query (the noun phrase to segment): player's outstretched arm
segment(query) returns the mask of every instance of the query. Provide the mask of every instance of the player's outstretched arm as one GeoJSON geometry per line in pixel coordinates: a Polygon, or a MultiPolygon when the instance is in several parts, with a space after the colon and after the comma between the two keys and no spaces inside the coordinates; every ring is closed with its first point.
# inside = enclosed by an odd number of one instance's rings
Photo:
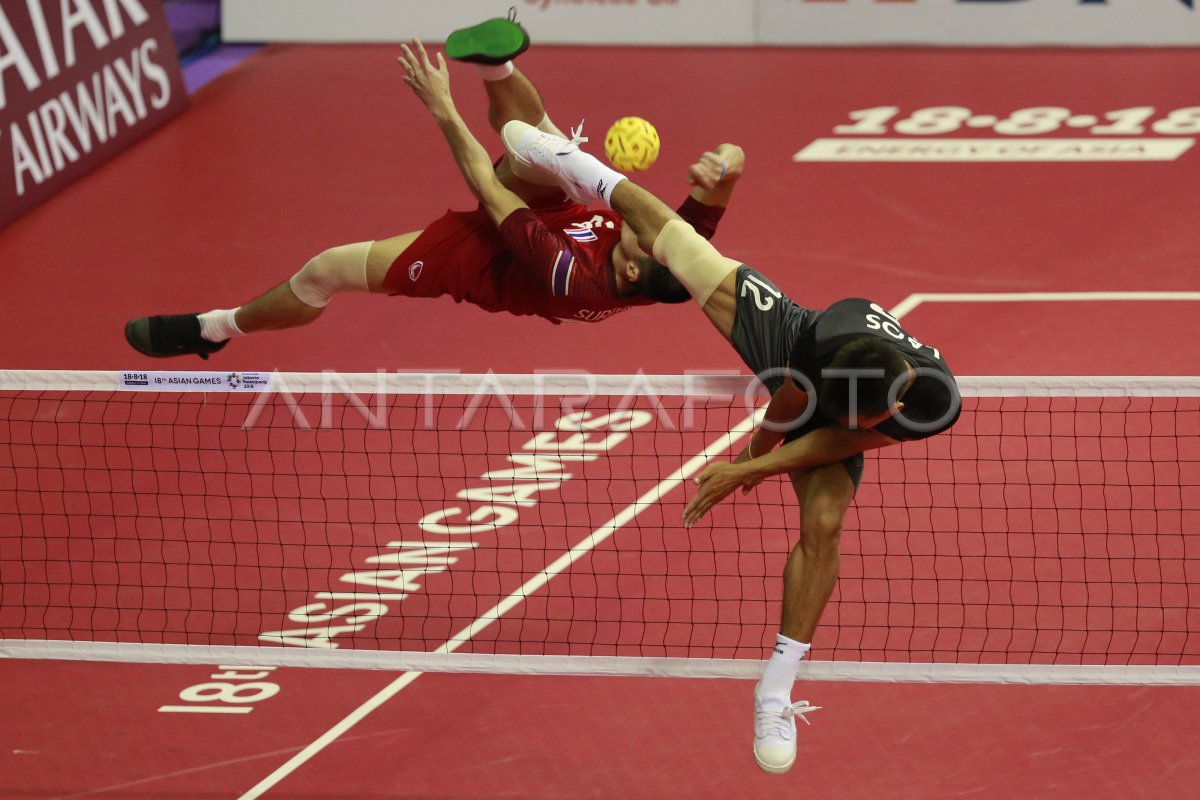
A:
{"type": "Polygon", "coordinates": [[[683,522],[689,528],[715,505],[741,486],[746,492],[771,475],[801,472],[836,463],[862,452],[897,443],[892,438],[865,428],[853,430],[839,425],[829,425],[806,434],[759,458],[732,463],[722,462],[711,464],[694,479],[700,487],[683,511],[683,522]]]}
{"type": "Polygon", "coordinates": [[[617,211],[638,237],[638,244],[648,252],[652,252],[656,241],[666,225],[672,221],[682,222],[682,218],[674,211],[653,194],[626,178],[620,181],[612,191],[609,202],[613,210],[617,211]]]}
{"type": "Polygon", "coordinates": [[[406,72],[404,80],[434,117],[449,145],[453,156],[471,191],[482,203],[495,223],[501,222],[517,209],[526,207],[526,203],[502,184],[497,177],[487,152],[472,133],[457,110],[450,92],[448,71],[443,55],[436,52],[436,65],[432,62],[420,41],[414,38],[411,49],[408,44],[402,45],[403,54],[397,59],[406,72]]]}

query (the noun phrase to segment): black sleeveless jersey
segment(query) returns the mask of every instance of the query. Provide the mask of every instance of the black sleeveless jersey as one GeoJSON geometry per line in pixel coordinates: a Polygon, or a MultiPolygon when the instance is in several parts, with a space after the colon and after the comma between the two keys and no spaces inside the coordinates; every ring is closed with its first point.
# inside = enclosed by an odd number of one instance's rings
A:
{"type": "MultiPolygon", "coordinates": [[[[799,336],[793,347],[789,364],[790,368],[805,375],[815,386],[819,385],[823,369],[829,366],[842,346],[863,336],[876,336],[893,344],[917,371],[916,380],[901,398],[904,406],[900,413],[877,425],[874,430],[896,440],[911,440],[925,438],[948,429],[959,417],[961,399],[955,379],[938,349],[921,342],[907,333],[895,318],[878,304],[866,299],[853,298],[836,302],[827,309],[817,313],[799,336]]],[[[817,408],[814,420],[824,416],[817,408]]],[[[833,424],[834,420],[825,419],[825,424],[833,424]]]]}

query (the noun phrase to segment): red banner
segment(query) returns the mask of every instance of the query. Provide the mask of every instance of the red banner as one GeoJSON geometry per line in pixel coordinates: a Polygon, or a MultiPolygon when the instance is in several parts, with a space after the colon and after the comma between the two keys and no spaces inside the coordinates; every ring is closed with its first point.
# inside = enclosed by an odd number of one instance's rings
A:
{"type": "Polygon", "coordinates": [[[158,128],[186,108],[187,97],[175,49],[162,4],[153,0],[5,0],[0,5],[0,228],[158,128]]]}

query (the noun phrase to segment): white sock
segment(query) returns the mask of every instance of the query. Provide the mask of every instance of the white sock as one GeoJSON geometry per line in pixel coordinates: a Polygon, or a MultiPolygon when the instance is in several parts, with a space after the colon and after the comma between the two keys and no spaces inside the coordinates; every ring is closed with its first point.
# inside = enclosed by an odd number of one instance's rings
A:
{"type": "Polygon", "coordinates": [[[598,196],[607,207],[611,209],[611,192],[621,181],[626,180],[626,176],[605,165],[594,156],[579,150],[562,157],[560,162],[573,180],[581,185],[594,188],[598,196]]]}
{"type": "Polygon", "coordinates": [[[514,70],[513,62],[510,60],[502,64],[498,65],[476,64],[481,77],[485,82],[494,82],[506,79],[511,76],[514,70]]]}
{"type": "Polygon", "coordinates": [[[791,704],[791,691],[799,664],[811,649],[811,644],[798,642],[778,633],[773,651],[758,685],[758,698],[765,708],[773,707],[781,709],[791,704]]]}
{"type": "Polygon", "coordinates": [[[235,316],[240,307],[232,309],[217,309],[198,315],[201,326],[201,335],[205,340],[213,342],[221,342],[236,336],[244,335],[236,324],[235,316]]]}

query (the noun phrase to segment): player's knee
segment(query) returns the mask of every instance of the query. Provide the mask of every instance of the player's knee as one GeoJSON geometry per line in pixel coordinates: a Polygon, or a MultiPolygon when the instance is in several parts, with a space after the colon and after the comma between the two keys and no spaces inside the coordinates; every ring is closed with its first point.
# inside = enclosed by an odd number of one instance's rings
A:
{"type": "Polygon", "coordinates": [[[832,509],[814,509],[805,514],[802,521],[802,543],[806,550],[817,552],[828,550],[835,550],[839,549],[844,514],[837,510],[832,509]]]}
{"type": "Polygon", "coordinates": [[[325,308],[334,294],[351,291],[369,291],[367,276],[367,258],[372,242],[362,242],[328,249],[310,260],[288,283],[297,298],[307,305],[317,308],[325,308]]]}

